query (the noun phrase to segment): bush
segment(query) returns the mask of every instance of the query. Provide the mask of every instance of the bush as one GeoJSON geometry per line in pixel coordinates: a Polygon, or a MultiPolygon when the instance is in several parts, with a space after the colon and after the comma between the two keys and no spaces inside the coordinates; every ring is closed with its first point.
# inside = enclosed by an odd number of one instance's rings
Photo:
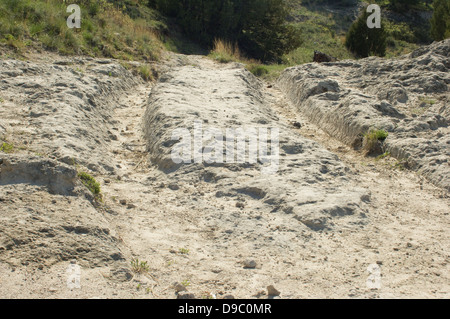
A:
{"type": "Polygon", "coordinates": [[[252,63],[252,64],[247,65],[247,69],[253,74],[258,77],[261,77],[270,73],[266,65],[256,64],[252,63]]]}
{"type": "Polygon", "coordinates": [[[385,29],[385,24],[383,20],[380,28],[376,28],[370,29],[367,25],[367,20],[370,15],[364,8],[363,13],[351,26],[347,34],[345,43],[346,47],[358,57],[367,57],[371,55],[385,56],[386,52],[387,36],[385,29]]]}
{"type": "Polygon", "coordinates": [[[435,0],[433,3],[434,8],[434,12],[431,21],[431,35],[434,40],[439,41],[450,37],[450,1],[446,0],[435,0]]]}

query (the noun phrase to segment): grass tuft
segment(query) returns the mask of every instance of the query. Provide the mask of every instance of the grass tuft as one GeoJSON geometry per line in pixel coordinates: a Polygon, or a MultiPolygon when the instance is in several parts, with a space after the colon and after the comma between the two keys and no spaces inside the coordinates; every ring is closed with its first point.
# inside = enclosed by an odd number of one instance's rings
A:
{"type": "Polygon", "coordinates": [[[147,262],[148,261],[139,261],[139,259],[137,258],[133,258],[131,261],[131,270],[136,273],[139,274],[143,274],[148,272],[150,268],[147,262]]]}
{"type": "Polygon", "coordinates": [[[0,151],[1,151],[5,153],[12,153],[14,150],[14,145],[4,142],[3,142],[1,146],[0,147],[0,151]]]}
{"type": "Polygon", "coordinates": [[[227,42],[220,39],[215,39],[214,44],[214,49],[210,52],[209,56],[213,59],[221,63],[240,62],[243,58],[240,52],[238,45],[227,42]]]}
{"type": "Polygon", "coordinates": [[[385,141],[389,134],[389,133],[384,130],[381,130],[371,129],[364,135],[363,144],[363,148],[367,156],[368,155],[375,155],[377,156],[383,153],[382,149],[382,145],[384,141],[385,141]]]}
{"type": "Polygon", "coordinates": [[[79,171],[78,176],[83,184],[84,185],[87,187],[96,198],[99,197],[101,192],[100,185],[92,176],[87,173],[83,172],[80,172],[79,171]]]}

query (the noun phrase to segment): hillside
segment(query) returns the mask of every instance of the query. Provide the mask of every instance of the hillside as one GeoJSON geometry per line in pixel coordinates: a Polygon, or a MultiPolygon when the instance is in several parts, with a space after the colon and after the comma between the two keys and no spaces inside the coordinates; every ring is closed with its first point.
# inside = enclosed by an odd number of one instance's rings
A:
{"type": "MultiPolygon", "coordinates": [[[[389,56],[357,59],[346,49],[342,38],[358,11],[360,0],[330,5],[325,1],[290,1],[287,18],[293,30],[302,30],[303,45],[282,55],[279,63],[262,62],[231,41],[218,39],[209,45],[186,37],[179,15],[161,13],[155,3],[135,0],[113,1],[82,1],[84,17],[81,30],[66,29],[67,14],[61,1],[21,1],[19,6],[8,0],[0,2],[0,290],[0,298],[224,299],[389,298],[416,298],[447,299],[450,295],[450,277],[448,272],[450,187],[449,152],[450,39],[421,44],[420,30],[407,29],[415,34],[412,42],[395,38],[389,56]],[[314,49],[339,57],[339,62],[311,63],[314,49]]],[[[257,43],[260,35],[239,37],[241,29],[229,26],[239,40],[250,48],[273,45],[272,41],[257,43]]],[[[417,12],[428,12],[428,4],[421,2],[409,9],[402,31],[417,12]]],[[[383,1],[393,26],[399,26],[403,20],[383,1]]],[[[244,14],[235,20],[247,24],[249,15],[244,14]]]]}

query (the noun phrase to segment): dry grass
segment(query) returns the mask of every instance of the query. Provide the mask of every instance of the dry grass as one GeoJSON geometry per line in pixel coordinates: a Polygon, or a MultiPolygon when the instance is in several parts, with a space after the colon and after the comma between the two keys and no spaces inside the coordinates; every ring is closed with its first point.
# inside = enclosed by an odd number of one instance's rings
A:
{"type": "Polygon", "coordinates": [[[235,62],[240,62],[245,60],[241,53],[237,44],[232,44],[223,40],[219,39],[214,39],[214,48],[209,55],[214,59],[222,63],[235,62]]]}
{"type": "Polygon", "coordinates": [[[215,39],[214,44],[214,49],[210,52],[209,57],[221,63],[238,62],[244,64],[249,71],[258,77],[263,77],[268,74],[269,74],[269,70],[268,66],[263,64],[259,61],[253,59],[249,59],[242,54],[241,53],[237,44],[232,44],[223,40],[219,39],[215,39]]]}

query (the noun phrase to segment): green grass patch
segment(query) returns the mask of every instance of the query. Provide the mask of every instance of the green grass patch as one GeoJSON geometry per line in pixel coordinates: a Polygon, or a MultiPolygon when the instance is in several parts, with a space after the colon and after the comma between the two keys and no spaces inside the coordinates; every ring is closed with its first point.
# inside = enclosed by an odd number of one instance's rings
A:
{"type": "Polygon", "coordinates": [[[66,55],[74,55],[83,54],[95,57],[110,57],[120,59],[125,58],[146,61],[153,61],[158,60],[163,49],[163,45],[159,35],[166,27],[161,17],[156,11],[151,9],[142,1],[125,0],[121,1],[93,0],[84,0],[77,3],[81,9],[81,29],[68,29],[66,22],[69,15],[66,11],[68,5],[59,0],[5,0],[0,2],[0,42],[14,51],[20,53],[30,46],[38,50],[43,48],[66,55]]]}
{"type": "Polygon", "coordinates": [[[149,81],[153,80],[153,75],[151,70],[149,66],[145,65],[141,65],[138,69],[139,76],[140,75],[145,81],[149,81]]]}
{"type": "Polygon", "coordinates": [[[179,251],[180,254],[183,254],[188,255],[189,253],[189,249],[184,248],[180,248],[179,251]]]}
{"type": "Polygon", "coordinates": [[[246,67],[251,73],[258,77],[262,77],[268,74],[269,74],[269,70],[267,66],[265,65],[255,63],[251,63],[246,66],[246,67]]]}
{"type": "Polygon", "coordinates": [[[139,261],[139,259],[135,258],[134,257],[131,261],[131,269],[134,273],[143,274],[147,273],[148,272],[150,268],[147,262],[148,261],[139,261]]]}
{"type": "Polygon", "coordinates": [[[389,151],[386,151],[386,152],[376,157],[376,160],[381,160],[390,156],[391,155],[389,151]]]}
{"type": "Polygon", "coordinates": [[[436,100],[424,97],[419,97],[419,101],[426,104],[430,105],[434,105],[436,102],[436,100]]]}
{"type": "Polygon", "coordinates": [[[0,147],[0,151],[6,153],[12,153],[14,150],[14,145],[9,143],[3,142],[1,146],[0,147]]]}
{"type": "Polygon", "coordinates": [[[80,172],[79,171],[78,176],[83,184],[84,185],[90,190],[93,195],[97,198],[99,197],[101,192],[100,185],[90,174],[84,172],[80,172]]]}
{"type": "Polygon", "coordinates": [[[363,142],[363,150],[365,151],[366,155],[378,155],[382,153],[382,144],[386,139],[388,137],[389,133],[384,130],[370,129],[365,135],[364,133],[363,142]]]}

